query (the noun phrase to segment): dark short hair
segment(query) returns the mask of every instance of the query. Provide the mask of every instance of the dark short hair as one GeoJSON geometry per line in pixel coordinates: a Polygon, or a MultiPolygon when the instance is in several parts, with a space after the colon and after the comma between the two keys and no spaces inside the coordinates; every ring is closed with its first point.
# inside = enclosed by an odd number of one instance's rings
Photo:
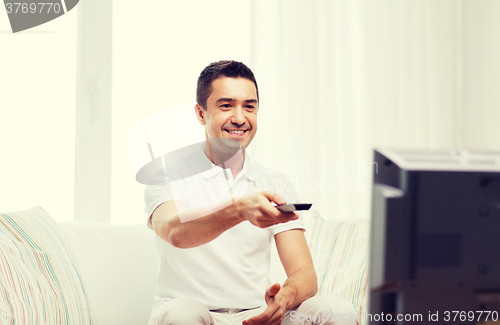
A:
{"type": "Polygon", "coordinates": [[[213,62],[206,67],[204,69],[200,74],[197,83],[197,88],[196,99],[198,104],[201,105],[204,110],[206,110],[206,102],[212,91],[212,81],[218,78],[224,77],[237,78],[246,78],[253,82],[255,85],[257,96],[257,100],[259,99],[257,82],[252,71],[244,64],[240,62],[231,60],[222,60],[217,62],[213,62]]]}

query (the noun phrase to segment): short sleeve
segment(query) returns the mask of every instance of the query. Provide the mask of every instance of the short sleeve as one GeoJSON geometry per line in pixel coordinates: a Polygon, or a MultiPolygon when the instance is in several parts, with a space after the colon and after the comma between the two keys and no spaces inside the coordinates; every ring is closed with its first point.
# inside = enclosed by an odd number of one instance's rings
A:
{"type": "Polygon", "coordinates": [[[187,189],[184,180],[178,178],[174,181],[169,182],[168,179],[176,179],[172,174],[172,172],[167,172],[164,168],[155,174],[146,185],[144,194],[145,206],[144,210],[147,213],[148,219],[159,205],[170,200],[178,200],[187,206],[187,189]]]}
{"type": "MultiPolygon", "coordinates": [[[[287,178],[283,176],[284,180],[280,183],[284,186],[276,186],[275,192],[280,195],[286,200],[287,204],[300,203],[299,197],[297,192],[291,182],[287,178]]],[[[281,232],[293,229],[301,229],[305,231],[303,216],[302,212],[297,211],[299,215],[299,219],[290,221],[285,223],[281,223],[273,226],[274,228],[274,235],[275,235],[281,232]]],[[[275,184],[279,184],[277,181],[275,184]]]]}

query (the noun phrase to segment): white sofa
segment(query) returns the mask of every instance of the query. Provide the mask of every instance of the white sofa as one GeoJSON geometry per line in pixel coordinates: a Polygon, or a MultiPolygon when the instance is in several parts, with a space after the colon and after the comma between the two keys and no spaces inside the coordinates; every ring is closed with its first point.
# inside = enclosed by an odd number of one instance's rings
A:
{"type": "MultiPolygon", "coordinates": [[[[73,222],[58,224],[69,241],[79,265],[80,274],[92,309],[96,317],[98,325],[130,325],[147,324],[153,302],[153,297],[157,274],[157,264],[155,250],[154,232],[144,225],[94,224],[73,222]]],[[[313,256],[317,270],[321,294],[332,294],[334,290],[325,285],[325,273],[333,271],[325,268],[315,261],[322,256],[321,249],[316,248],[313,256]]],[[[271,281],[283,283],[286,277],[274,248],[272,256],[271,271],[271,281]]],[[[368,220],[345,220],[333,222],[337,224],[352,225],[357,228],[363,226],[358,236],[368,236],[367,230],[368,220]]],[[[341,233],[338,229],[330,234],[324,233],[323,240],[343,240],[341,233]]],[[[318,220],[322,223],[315,233],[328,231],[323,221],[316,216],[312,220],[318,220]]],[[[307,236],[310,246],[318,245],[318,236],[313,237],[307,236]]],[[[367,245],[367,238],[362,239],[358,238],[358,249],[367,245]]],[[[362,278],[360,290],[364,291],[366,284],[366,278],[362,278]]],[[[353,290],[348,283],[343,293],[353,290]]],[[[357,309],[366,308],[366,295],[361,307],[357,309]]],[[[327,265],[334,265],[335,261],[325,261],[327,265]]],[[[345,251],[340,242],[335,245],[345,251]]],[[[359,266],[353,265],[351,269],[359,269],[359,266]]],[[[358,263],[364,258],[357,258],[358,263]]],[[[344,274],[336,276],[345,278],[344,274]]],[[[367,268],[365,263],[361,268],[367,268]]],[[[354,277],[351,282],[357,281],[354,277]]],[[[343,232],[352,232],[348,230],[343,232]]]]}
{"type": "MultiPolygon", "coordinates": [[[[0,324],[101,325],[132,325],[147,324],[152,306],[157,274],[157,267],[155,247],[155,233],[144,224],[134,225],[72,223],[56,223],[40,206],[27,210],[9,213],[0,213],[0,298],[0,324]]],[[[348,220],[326,221],[313,212],[305,215],[306,225],[306,235],[318,277],[319,294],[332,294],[351,301],[358,311],[366,310],[366,294],[369,226],[367,220],[348,220]]],[[[286,278],[274,248],[271,263],[271,281],[283,283],[286,278]]]]}

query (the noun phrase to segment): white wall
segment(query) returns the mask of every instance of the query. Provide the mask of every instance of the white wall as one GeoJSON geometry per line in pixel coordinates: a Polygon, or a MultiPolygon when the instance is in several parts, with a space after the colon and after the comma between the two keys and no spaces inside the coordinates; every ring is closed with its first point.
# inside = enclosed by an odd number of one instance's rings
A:
{"type": "Polygon", "coordinates": [[[464,46],[463,69],[464,73],[463,96],[463,124],[462,128],[463,142],[463,147],[467,148],[500,150],[500,1],[494,0],[464,0],[464,13],[463,40],[464,46]]]}
{"type": "Polygon", "coordinates": [[[75,130],[76,34],[76,9],[52,21],[35,28],[20,33],[12,34],[5,10],[0,10],[0,183],[0,212],[16,211],[40,205],[57,221],[73,221],[74,200],[75,130]]]}

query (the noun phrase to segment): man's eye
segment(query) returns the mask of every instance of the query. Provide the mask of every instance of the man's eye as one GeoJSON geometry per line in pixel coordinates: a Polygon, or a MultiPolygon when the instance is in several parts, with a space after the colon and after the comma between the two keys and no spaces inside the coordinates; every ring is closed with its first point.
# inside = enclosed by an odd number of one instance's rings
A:
{"type": "Polygon", "coordinates": [[[229,104],[223,104],[219,107],[221,107],[221,109],[227,110],[231,108],[231,105],[229,104]]]}
{"type": "Polygon", "coordinates": [[[256,108],[254,106],[250,105],[246,106],[246,109],[249,110],[253,110],[256,108]]]}

